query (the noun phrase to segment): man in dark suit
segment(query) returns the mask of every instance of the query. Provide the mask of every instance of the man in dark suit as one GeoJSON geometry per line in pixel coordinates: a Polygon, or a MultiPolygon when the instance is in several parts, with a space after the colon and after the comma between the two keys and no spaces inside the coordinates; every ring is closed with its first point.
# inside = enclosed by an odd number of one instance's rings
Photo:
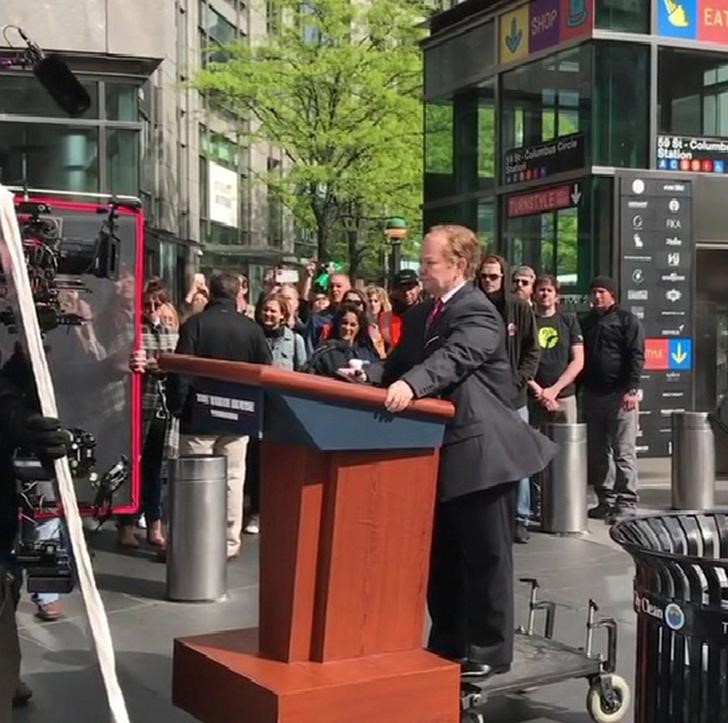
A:
{"type": "Polygon", "coordinates": [[[446,429],[441,456],[428,599],[432,627],[428,645],[432,651],[461,662],[463,675],[480,678],[509,670],[512,661],[514,624],[512,543],[513,539],[515,481],[542,470],[553,455],[554,445],[519,419],[511,403],[514,393],[501,319],[495,307],[471,282],[481,254],[475,233],[462,226],[435,226],[423,241],[421,280],[432,298],[412,309],[406,316],[402,341],[381,368],[370,368],[369,378],[388,386],[386,405],[390,412],[403,411],[414,398],[437,395],[454,403],[457,413],[446,429]]]}

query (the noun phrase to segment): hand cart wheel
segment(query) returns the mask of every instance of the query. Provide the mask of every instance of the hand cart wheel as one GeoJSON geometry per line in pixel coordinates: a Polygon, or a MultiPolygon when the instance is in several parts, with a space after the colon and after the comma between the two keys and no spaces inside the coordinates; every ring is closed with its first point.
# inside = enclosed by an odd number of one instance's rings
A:
{"type": "Polygon", "coordinates": [[[629,686],[625,679],[615,674],[609,674],[600,680],[594,681],[588,691],[586,704],[588,712],[595,723],[616,723],[622,720],[628,710],[631,700],[631,694],[629,686]]]}

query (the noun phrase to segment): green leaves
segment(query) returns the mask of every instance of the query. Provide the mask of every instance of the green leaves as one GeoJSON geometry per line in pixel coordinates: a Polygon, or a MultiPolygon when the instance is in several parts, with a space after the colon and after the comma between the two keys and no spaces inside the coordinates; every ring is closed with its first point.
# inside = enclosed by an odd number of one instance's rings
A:
{"type": "Polygon", "coordinates": [[[366,4],[341,0],[319,0],[303,3],[291,0],[269,0],[268,8],[282,18],[279,34],[268,36],[262,46],[239,42],[224,48],[228,61],[211,64],[196,77],[193,85],[207,93],[211,103],[235,112],[241,119],[240,131],[250,142],[265,140],[281,148],[287,160],[285,173],[274,180],[264,179],[291,208],[300,223],[316,230],[321,258],[330,257],[352,208],[357,208],[365,218],[374,219],[398,212],[413,219],[421,202],[422,111],[421,106],[422,61],[418,43],[425,33],[420,26],[427,13],[422,3],[410,0],[372,0],[366,4]]]}

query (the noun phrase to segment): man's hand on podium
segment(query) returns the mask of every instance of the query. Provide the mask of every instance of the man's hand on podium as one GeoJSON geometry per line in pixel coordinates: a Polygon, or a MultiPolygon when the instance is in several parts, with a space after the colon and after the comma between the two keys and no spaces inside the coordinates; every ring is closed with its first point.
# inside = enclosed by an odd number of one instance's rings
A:
{"type": "Polygon", "coordinates": [[[387,395],[385,401],[385,406],[388,411],[394,413],[404,411],[414,398],[414,392],[410,386],[405,381],[399,380],[390,385],[387,390],[387,395]]]}

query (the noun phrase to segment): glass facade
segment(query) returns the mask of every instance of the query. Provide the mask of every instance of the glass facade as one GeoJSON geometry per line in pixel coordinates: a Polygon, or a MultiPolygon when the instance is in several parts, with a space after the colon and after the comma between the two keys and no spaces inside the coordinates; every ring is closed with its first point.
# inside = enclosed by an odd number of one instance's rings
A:
{"type": "Polygon", "coordinates": [[[92,98],[92,107],[77,121],[64,114],[32,75],[0,74],[0,113],[5,116],[0,122],[0,170],[3,184],[78,193],[111,193],[139,196],[140,188],[143,117],[140,113],[139,102],[140,86],[135,83],[112,80],[105,81],[80,79],[92,98]]]}
{"type": "MultiPolygon", "coordinates": [[[[6,114],[52,118],[68,118],[66,113],[62,111],[31,73],[21,75],[17,74],[0,75],[0,114],[6,114]]],[[[97,82],[82,80],[82,84],[89,94],[93,104],[84,115],[84,119],[99,119],[99,87],[97,82]]]]}
{"type": "Polygon", "coordinates": [[[517,68],[501,75],[501,141],[503,150],[535,145],[578,132],[589,132],[591,120],[592,72],[592,45],[585,44],[563,52],[517,68]]]}
{"type": "Polygon", "coordinates": [[[596,0],[596,28],[621,32],[642,33],[648,33],[650,29],[650,0],[630,0],[626,2],[622,0],[596,0]]]}
{"type": "Polygon", "coordinates": [[[658,57],[658,130],[663,133],[699,136],[728,137],[728,60],[724,55],[671,48],[661,48],[658,57]]]}
{"type": "Polygon", "coordinates": [[[598,165],[631,168],[646,168],[649,163],[649,67],[649,46],[624,43],[601,42],[594,44],[595,89],[593,106],[594,128],[592,143],[592,163],[598,165]]]}
{"type": "MultiPolygon", "coordinates": [[[[650,168],[651,46],[647,43],[589,39],[530,61],[526,53],[520,65],[497,66],[497,24],[491,19],[464,31],[444,32],[435,22],[433,43],[425,46],[424,226],[451,221],[474,227],[487,247],[502,253],[514,264],[524,263],[558,276],[567,293],[584,294],[594,273],[612,271],[613,178],[599,175],[602,169],[650,168]],[[522,213],[508,205],[515,195],[532,194],[533,213],[522,213]],[[537,195],[540,189],[561,191],[556,210],[537,211],[551,201],[537,195]],[[519,156],[546,159],[542,164],[532,160],[513,170],[521,161],[509,161],[511,170],[505,174],[505,159],[519,156]],[[566,137],[577,146],[558,143],[566,137]],[[482,52],[473,52],[473,38],[482,52]]],[[[659,130],[710,135],[728,131],[728,63],[720,63],[720,56],[663,48],[659,54],[659,130]]],[[[652,7],[648,1],[595,0],[595,27],[621,33],[650,33],[652,7]]]]}

